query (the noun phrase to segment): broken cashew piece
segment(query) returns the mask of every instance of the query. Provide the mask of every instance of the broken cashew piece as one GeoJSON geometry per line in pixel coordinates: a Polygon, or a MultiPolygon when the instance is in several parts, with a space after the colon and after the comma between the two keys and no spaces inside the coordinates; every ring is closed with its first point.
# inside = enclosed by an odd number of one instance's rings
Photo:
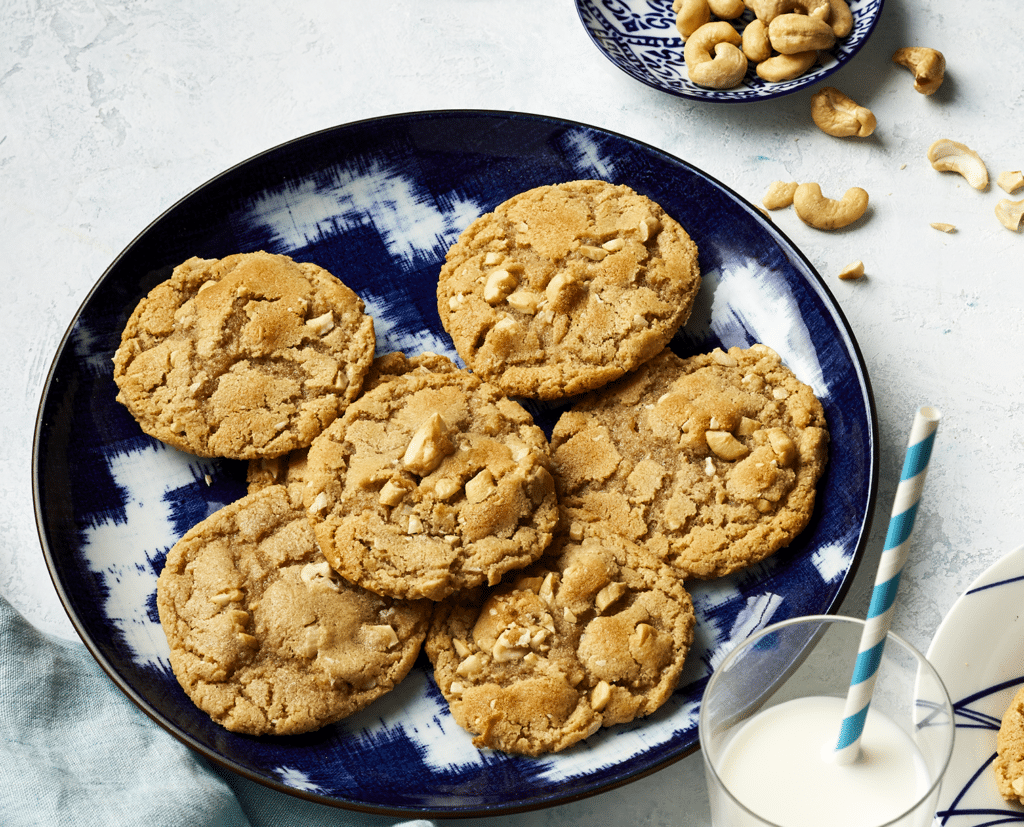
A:
{"type": "Polygon", "coordinates": [[[865,267],[863,261],[858,260],[849,264],[841,270],[838,274],[839,279],[844,280],[854,280],[862,278],[865,273],[865,267]]]}
{"type": "Polygon", "coordinates": [[[951,171],[962,175],[973,188],[983,191],[988,188],[989,179],[986,165],[978,153],[961,143],[946,139],[938,139],[928,149],[927,156],[933,168],[939,171],[951,171]]]}
{"type": "Polygon", "coordinates": [[[935,229],[948,234],[954,233],[956,229],[955,225],[942,222],[934,222],[929,225],[935,229]]]}
{"type": "Polygon", "coordinates": [[[1019,170],[1017,171],[1005,171],[1000,173],[997,179],[997,185],[1010,195],[1024,186],[1024,174],[1019,170]]]}
{"type": "Polygon", "coordinates": [[[924,95],[931,95],[940,87],[944,79],[945,67],[945,59],[941,52],[931,48],[923,47],[904,47],[896,51],[892,58],[893,62],[910,69],[915,78],[915,90],[924,95]]]}
{"type": "Polygon", "coordinates": [[[1024,199],[1016,202],[1007,199],[1003,199],[996,204],[995,213],[1000,222],[1008,229],[1018,232],[1024,219],[1024,199]]]}
{"type": "Polygon", "coordinates": [[[734,87],[741,82],[747,70],[747,58],[740,49],[741,37],[732,24],[726,21],[714,21],[701,26],[687,39],[684,48],[684,58],[690,80],[698,85],[710,88],[722,89],[734,87]]]}
{"type": "Polygon", "coordinates": [[[798,182],[784,182],[780,180],[771,183],[762,200],[762,205],[769,210],[778,210],[792,205],[795,192],[798,186],[798,182]]]}
{"type": "Polygon", "coordinates": [[[826,86],[811,97],[811,115],[816,125],[824,132],[836,137],[866,137],[872,134],[876,126],[876,119],[871,110],[859,105],[845,94],[832,87],[826,86]]]}
{"type": "Polygon", "coordinates": [[[757,64],[756,71],[757,75],[767,82],[780,82],[793,79],[803,74],[816,62],[818,54],[816,50],[788,55],[780,54],[769,58],[757,64]]]}
{"type": "Polygon", "coordinates": [[[847,226],[863,216],[868,206],[868,193],[860,187],[850,187],[840,200],[824,197],[818,183],[805,183],[798,186],[794,194],[793,204],[799,218],[805,223],[817,229],[828,230],[837,229],[847,226]]]}

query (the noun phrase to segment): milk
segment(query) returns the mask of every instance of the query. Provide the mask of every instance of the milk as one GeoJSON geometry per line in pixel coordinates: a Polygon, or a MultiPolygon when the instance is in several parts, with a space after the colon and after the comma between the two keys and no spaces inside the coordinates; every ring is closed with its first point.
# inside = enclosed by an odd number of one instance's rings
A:
{"type": "MultiPolygon", "coordinates": [[[[833,756],[844,712],[844,698],[800,697],[764,711],[737,729],[716,764],[718,775],[737,800],[769,822],[785,827],[876,827],[897,818],[918,803],[931,784],[923,758],[911,738],[888,717],[870,708],[861,740],[862,755],[857,762],[846,766],[836,763],[833,756]]],[[[737,808],[722,804],[724,823],[739,825],[755,823],[737,808]]],[[[930,824],[932,813],[926,811],[924,824],[930,824]]]]}

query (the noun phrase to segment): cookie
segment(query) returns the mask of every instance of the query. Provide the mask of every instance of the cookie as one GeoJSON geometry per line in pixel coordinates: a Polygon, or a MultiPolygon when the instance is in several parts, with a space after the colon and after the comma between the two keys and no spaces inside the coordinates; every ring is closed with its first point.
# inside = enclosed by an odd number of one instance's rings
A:
{"type": "Polygon", "coordinates": [[[993,766],[999,792],[1006,800],[1024,805],[1024,686],[1015,695],[1003,717],[997,737],[997,753],[993,766]]]}
{"type": "Polygon", "coordinates": [[[244,459],[278,456],[309,444],[359,393],[376,346],[372,321],[357,294],[316,264],[295,262],[287,256],[258,252],[234,255],[217,261],[192,258],[175,268],[170,278],[153,289],[137,306],[128,321],[114,357],[114,380],[118,388],[117,399],[131,412],[146,433],[177,448],[197,455],[244,459]]]}
{"type": "Polygon", "coordinates": [[[459,594],[437,606],[425,644],[439,686],[456,721],[474,736],[476,746],[530,755],[561,751],[605,727],[646,716],[660,707],[675,689],[693,638],[694,616],[692,603],[679,578],[647,551],[615,535],[591,536],[579,542],[558,539],[556,549],[508,583],[492,589],[459,594]]]}
{"type": "MultiPolygon", "coordinates": [[[[286,485],[294,502],[301,505],[303,500],[303,490],[307,480],[306,474],[308,449],[298,449],[280,457],[254,459],[249,461],[247,472],[247,489],[249,493],[276,484],[286,485]]],[[[399,352],[391,352],[375,358],[363,382],[363,392],[368,391],[389,380],[413,371],[442,373],[456,371],[458,367],[446,357],[428,352],[411,357],[399,352]]]]}
{"type": "Polygon", "coordinates": [[[157,603],[160,620],[170,647],[170,661],[177,680],[196,705],[228,730],[255,735],[286,735],[312,731],[357,711],[396,686],[413,666],[426,632],[431,606],[427,601],[396,601],[367,592],[336,576],[320,553],[303,510],[294,506],[283,486],[273,486],[225,506],[192,528],[172,547],[158,580],[157,603]]]}
{"type": "Polygon", "coordinates": [[[511,395],[542,399],[556,399],[595,389],[631,370],[662,350],[689,315],[700,284],[697,248],[684,229],[657,204],[626,186],[599,181],[575,181],[536,188],[516,196],[471,223],[448,252],[437,283],[438,311],[460,357],[472,371],[511,395]]]}
{"type": "Polygon", "coordinates": [[[682,359],[668,350],[609,387],[590,394],[558,419],[551,440],[560,502],[570,521],[601,525],[647,547],[686,577],[707,578],[725,575],[763,559],[788,544],[806,527],[813,510],[817,484],[827,462],[828,436],[823,408],[810,387],[799,381],[770,347],[755,345],[748,349],[732,348],[682,359]]]}
{"type": "Polygon", "coordinates": [[[496,388],[463,370],[444,373],[415,371],[386,381],[359,399],[309,447],[305,501],[319,543],[330,564],[346,578],[373,591],[397,597],[441,599],[458,589],[496,583],[507,571],[531,564],[548,545],[558,516],[547,439],[528,413],[496,388]]]}

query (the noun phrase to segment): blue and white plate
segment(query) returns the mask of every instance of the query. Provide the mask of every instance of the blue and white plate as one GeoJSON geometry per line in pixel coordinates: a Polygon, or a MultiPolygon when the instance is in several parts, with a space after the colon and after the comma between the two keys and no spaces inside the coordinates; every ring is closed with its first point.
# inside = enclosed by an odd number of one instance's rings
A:
{"type": "MultiPolygon", "coordinates": [[[[208,758],[274,788],[329,804],[385,814],[490,815],[544,807],[595,793],[647,774],[697,749],[698,702],[713,667],[734,642],[774,620],[835,611],[862,551],[876,493],[877,437],[871,390],[854,338],[830,293],[799,251],[752,206],[686,162],[617,134],[552,118],[497,112],[470,111],[405,114],[341,126],[286,143],[228,170],[181,200],[142,232],[98,280],[60,345],[40,408],[34,455],[36,509],[42,544],[56,587],[79,633],[113,681],[155,721],[208,758]],[[156,579],[170,547],[191,525],[244,494],[244,464],[185,455],[145,436],[115,398],[111,359],[127,317],[142,296],[188,256],[217,257],[258,248],[320,263],[359,292],[375,319],[379,351],[455,353],[436,313],[435,282],[446,251],[467,223],[515,194],[538,185],[596,177],[629,185],[658,202],[684,225],[699,246],[704,281],[691,319],[672,345],[683,354],[761,342],[773,347],[824,403],[834,447],[811,524],[791,547],[741,575],[692,586],[700,626],[680,687],[666,707],[645,720],[603,731],[562,754],[535,759],[477,750],[449,715],[424,658],[396,690],[340,724],[300,737],[256,738],[228,733],[195,708],[174,681],[155,606],[156,579]]],[[[550,431],[559,408],[535,406],[538,422],[550,431]]]]}
{"type": "MultiPolygon", "coordinates": [[[[852,59],[867,41],[880,16],[883,0],[848,0],[854,19],[854,26],[851,32],[831,49],[820,53],[819,62],[810,70],[796,79],[771,84],[758,77],[752,63],[742,84],[732,89],[717,90],[700,86],[690,81],[683,57],[684,42],[675,26],[676,15],[672,8],[672,0],[576,0],[580,19],[596,46],[615,66],[642,83],[680,97],[707,102],[750,102],[783,96],[821,81],[852,59]]],[[[749,9],[735,23],[739,29],[755,17],[749,9]]]]}
{"type": "Polygon", "coordinates": [[[955,710],[956,732],[953,754],[941,790],[935,824],[967,827],[1024,822],[1024,807],[1006,802],[999,794],[991,765],[996,755],[996,737],[1002,718],[1014,694],[1024,685],[1024,546],[999,560],[978,578],[953,605],[936,632],[927,656],[944,681],[955,710]]]}

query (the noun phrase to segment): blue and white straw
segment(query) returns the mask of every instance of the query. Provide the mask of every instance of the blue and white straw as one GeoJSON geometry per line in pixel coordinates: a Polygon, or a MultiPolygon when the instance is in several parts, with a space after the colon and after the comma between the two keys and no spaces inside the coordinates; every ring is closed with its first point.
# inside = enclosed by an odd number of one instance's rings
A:
{"type": "Polygon", "coordinates": [[[867,617],[845,707],[843,720],[835,754],[836,763],[852,764],[860,754],[860,743],[887,634],[890,629],[899,582],[908,554],[909,542],[924,484],[936,432],[942,414],[935,407],[925,406],[918,409],[913,423],[884,547],[879,564],[867,617]]]}

